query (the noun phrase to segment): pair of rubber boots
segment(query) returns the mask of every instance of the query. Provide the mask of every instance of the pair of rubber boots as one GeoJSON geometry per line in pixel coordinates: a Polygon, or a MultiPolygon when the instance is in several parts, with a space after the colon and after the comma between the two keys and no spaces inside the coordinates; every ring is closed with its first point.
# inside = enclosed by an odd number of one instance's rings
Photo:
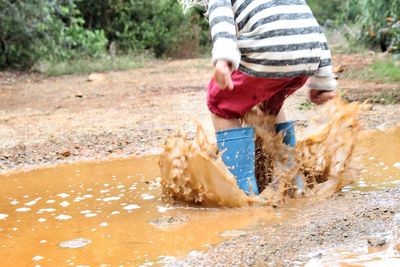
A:
{"type": "MultiPolygon", "coordinates": [[[[248,127],[244,127],[242,128],[235,128],[226,130],[218,131],[216,133],[218,148],[222,153],[222,158],[225,164],[229,169],[232,174],[236,177],[238,185],[246,194],[252,194],[257,195],[260,193],[255,176],[255,151],[254,128],[248,127]]],[[[287,121],[289,122],[279,123],[275,125],[275,131],[278,133],[283,132],[283,140],[284,144],[294,147],[296,143],[294,125],[294,121],[287,121]]]]}

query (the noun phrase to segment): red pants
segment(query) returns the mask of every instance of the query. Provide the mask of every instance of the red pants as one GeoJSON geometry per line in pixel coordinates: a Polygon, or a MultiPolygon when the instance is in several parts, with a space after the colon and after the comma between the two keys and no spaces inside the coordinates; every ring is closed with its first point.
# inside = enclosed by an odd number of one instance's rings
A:
{"type": "Polygon", "coordinates": [[[237,70],[232,75],[234,89],[232,90],[227,89],[221,90],[213,78],[208,85],[207,98],[207,104],[210,111],[215,114],[223,118],[228,119],[241,118],[244,114],[250,110],[256,105],[262,103],[262,108],[265,113],[276,116],[279,112],[286,98],[304,85],[308,78],[308,76],[303,76],[288,78],[275,79],[251,77],[237,70]]]}

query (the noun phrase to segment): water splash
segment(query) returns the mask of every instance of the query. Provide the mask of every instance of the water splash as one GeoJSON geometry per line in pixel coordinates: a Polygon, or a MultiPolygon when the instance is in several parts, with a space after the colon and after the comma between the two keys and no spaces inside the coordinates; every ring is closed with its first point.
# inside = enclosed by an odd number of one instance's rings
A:
{"type": "Polygon", "coordinates": [[[302,196],[329,196],[352,182],[351,173],[355,171],[351,164],[355,158],[354,150],[359,129],[358,116],[363,106],[356,103],[346,103],[338,98],[324,107],[320,112],[321,116],[313,121],[311,125],[294,149],[282,144],[282,136],[275,134],[275,120],[261,115],[261,110],[257,108],[245,115],[243,123],[254,127],[256,135],[256,176],[262,193],[258,196],[248,196],[238,188],[235,179],[224,164],[214,139],[206,134],[203,128],[198,124],[196,138],[192,140],[180,132],[166,141],[164,153],[160,157],[159,165],[161,169],[161,184],[165,198],[170,200],[207,206],[240,207],[259,205],[276,205],[283,202],[287,198],[292,198],[302,196]],[[298,188],[296,179],[301,179],[304,187],[300,195],[298,188]]]}

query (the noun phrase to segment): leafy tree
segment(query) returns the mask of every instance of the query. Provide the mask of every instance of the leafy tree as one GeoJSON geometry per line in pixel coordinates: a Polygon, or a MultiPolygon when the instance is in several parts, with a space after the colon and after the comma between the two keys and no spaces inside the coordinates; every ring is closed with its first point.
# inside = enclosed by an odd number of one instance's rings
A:
{"type": "Polygon", "coordinates": [[[368,0],[360,0],[359,4],[361,8],[361,12],[355,21],[362,25],[361,39],[373,46],[379,45],[384,52],[390,47],[396,48],[400,46],[400,0],[388,0],[384,1],[368,0]]]}
{"type": "Polygon", "coordinates": [[[78,6],[85,20],[85,25],[90,29],[103,29],[110,42],[115,42],[119,50],[125,52],[129,51],[140,52],[144,50],[152,51],[158,57],[167,54],[180,55],[179,50],[187,48],[189,40],[195,51],[199,44],[199,38],[203,45],[207,43],[204,33],[208,33],[208,25],[203,23],[202,11],[197,9],[188,14],[184,14],[180,5],[177,0],[106,0],[102,1],[90,0],[78,2],[78,6]]]}
{"type": "Polygon", "coordinates": [[[343,7],[344,3],[344,1],[340,0],[320,1],[322,0],[308,0],[307,2],[312,10],[316,18],[321,25],[324,25],[326,21],[330,20],[334,21],[338,19],[342,14],[343,7]]]}
{"type": "Polygon", "coordinates": [[[24,1],[16,1],[0,0],[0,38],[1,46],[0,67],[14,67],[21,68],[28,67],[34,63],[37,59],[46,54],[52,54],[55,50],[56,43],[63,25],[62,21],[51,14],[55,12],[55,6],[53,2],[40,0],[24,1]]]}
{"type": "Polygon", "coordinates": [[[88,30],[83,27],[84,22],[80,16],[80,13],[73,1],[39,0],[23,0],[19,1],[9,0],[0,0],[0,68],[29,68],[39,59],[62,60],[83,56],[97,56],[104,51],[107,40],[101,30],[93,31],[88,30]]]}

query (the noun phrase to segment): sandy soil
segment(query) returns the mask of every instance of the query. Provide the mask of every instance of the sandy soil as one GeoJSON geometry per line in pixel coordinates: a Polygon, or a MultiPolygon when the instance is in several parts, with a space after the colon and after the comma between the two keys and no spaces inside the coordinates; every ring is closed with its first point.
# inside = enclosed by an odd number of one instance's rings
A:
{"type": "MultiPolygon", "coordinates": [[[[35,168],[56,163],[139,155],[158,152],[168,135],[179,129],[194,135],[196,119],[210,126],[209,116],[205,103],[205,89],[210,73],[209,58],[178,61],[154,61],[143,68],[122,72],[113,72],[98,74],[50,78],[34,74],[0,73],[0,173],[18,169],[35,168]]],[[[336,196],[328,201],[311,204],[283,225],[255,225],[250,233],[223,243],[204,254],[184,260],[182,264],[205,265],[256,265],[261,263],[273,266],[286,265],[285,259],[299,259],[317,248],[333,246],[368,238],[367,233],[377,233],[384,230],[400,207],[398,198],[399,190],[364,194],[348,193],[336,196]],[[342,208],[341,212],[335,212],[334,206],[342,208]]],[[[387,106],[379,104],[372,104],[370,110],[365,111],[361,119],[364,128],[399,126],[400,104],[387,106]]],[[[375,96],[377,92],[399,88],[399,84],[383,84],[375,82],[340,80],[340,87],[351,100],[365,100],[366,95],[375,96]]],[[[286,109],[288,114],[300,127],[307,125],[307,121],[314,116],[316,111],[308,109],[306,90],[301,90],[287,100],[286,109]]],[[[344,70],[362,67],[373,59],[364,55],[335,57],[335,66],[341,65],[344,70]]]]}
{"type": "MultiPolygon", "coordinates": [[[[191,253],[187,258],[169,262],[166,266],[302,266],[306,263],[329,256],[336,252],[345,251],[349,253],[359,250],[367,251],[372,249],[385,248],[391,242],[396,226],[398,232],[400,225],[394,225],[394,216],[400,212],[400,200],[398,196],[400,192],[400,188],[378,192],[362,193],[357,192],[340,193],[327,200],[303,202],[291,204],[294,213],[282,223],[273,224],[261,222],[248,229],[241,236],[226,241],[212,248],[207,253],[191,253]]],[[[336,265],[332,263],[324,266],[365,266],[363,265],[336,265]]],[[[364,265],[368,266],[392,266],[396,265],[364,265]]],[[[310,265],[318,267],[323,264],[310,265]]]]}

